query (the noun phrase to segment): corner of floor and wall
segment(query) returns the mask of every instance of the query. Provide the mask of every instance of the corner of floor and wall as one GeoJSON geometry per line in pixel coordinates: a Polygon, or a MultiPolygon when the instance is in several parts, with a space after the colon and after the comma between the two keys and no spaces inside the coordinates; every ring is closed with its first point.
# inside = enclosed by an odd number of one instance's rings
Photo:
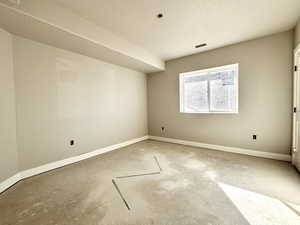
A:
{"type": "Polygon", "coordinates": [[[165,141],[245,154],[290,161],[290,156],[292,137],[292,87],[293,49],[300,43],[300,21],[296,29],[173,60],[167,61],[165,71],[147,74],[105,62],[99,60],[16,36],[0,29],[0,97],[1,101],[0,130],[0,193],[21,179],[37,174],[150,138],[156,140],[165,141]],[[235,115],[205,115],[183,114],[179,112],[179,73],[239,62],[239,89],[240,113],[235,115]],[[259,137],[255,142],[251,138],[254,133],[259,137]]]}
{"type": "Polygon", "coordinates": [[[0,58],[1,67],[0,80],[1,90],[0,143],[1,154],[0,161],[0,192],[21,179],[92,156],[97,153],[108,151],[144,139],[148,132],[147,123],[147,117],[146,74],[115,65],[40,43],[13,35],[0,29],[0,58]],[[75,145],[70,145],[73,139],[75,145]]]}
{"type": "Polygon", "coordinates": [[[284,32],[249,41],[173,60],[166,62],[166,71],[148,74],[147,78],[148,96],[148,113],[149,135],[190,141],[215,145],[233,147],[277,154],[289,155],[291,150],[292,112],[292,94],[294,30],[284,32]],[[179,73],[186,72],[235,63],[239,63],[239,114],[206,114],[200,115],[179,113],[179,73]],[[257,134],[257,140],[252,139],[253,134],[257,134]]]}

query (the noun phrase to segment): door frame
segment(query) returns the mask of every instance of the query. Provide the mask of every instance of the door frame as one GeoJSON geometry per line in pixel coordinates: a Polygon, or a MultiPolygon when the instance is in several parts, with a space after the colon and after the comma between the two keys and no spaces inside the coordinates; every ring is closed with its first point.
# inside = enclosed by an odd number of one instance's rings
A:
{"type": "Polygon", "coordinates": [[[298,150],[297,148],[299,148],[298,142],[299,128],[300,124],[298,123],[297,122],[297,114],[300,113],[300,101],[299,96],[300,90],[300,77],[296,74],[300,73],[300,60],[299,62],[297,61],[300,56],[300,42],[294,50],[294,61],[293,72],[294,70],[293,77],[293,123],[292,152],[292,162],[295,166],[296,164],[295,159],[295,155],[298,150]],[[294,66],[297,66],[297,70],[294,69],[294,66]],[[295,111],[296,108],[296,113],[295,111]]]}

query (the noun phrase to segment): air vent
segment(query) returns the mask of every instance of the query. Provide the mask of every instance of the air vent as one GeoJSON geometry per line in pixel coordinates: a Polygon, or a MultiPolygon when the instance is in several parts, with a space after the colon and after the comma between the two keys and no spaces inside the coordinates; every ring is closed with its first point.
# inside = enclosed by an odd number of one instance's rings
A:
{"type": "Polygon", "coordinates": [[[205,43],[197,45],[196,44],[195,48],[198,48],[207,46],[207,44],[205,43]]]}

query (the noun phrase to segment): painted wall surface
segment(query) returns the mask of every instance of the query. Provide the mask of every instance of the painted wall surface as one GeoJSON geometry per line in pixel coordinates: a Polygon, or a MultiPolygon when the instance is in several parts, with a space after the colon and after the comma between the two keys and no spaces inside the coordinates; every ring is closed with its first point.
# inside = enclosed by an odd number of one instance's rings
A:
{"type": "Polygon", "coordinates": [[[299,20],[296,26],[295,31],[295,47],[300,44],[300,20],[299,20]]]}
{"type": "MultiPolygon", "coordinates": [[[[99,48],[97,53],[93,52],[94,45],[90,43],[86,46],[84,50],[80,47],[84,41],[80,42],[78,38],[72,38],[68,41],[62,41],[65,36],[61,33],[57,33],[54,34],[52,29],[49,30],[44,27],[38,26],[31,29],[30,26],[26,27],[29,30],[34,34],[33,36],[26,32],[22,32],[22,29],[18,27],[17,31],[13,32],[12,23],[7,26],[7,30],[12,29],[11,32],[19,36],[41,42],[61,48],[77,52],[91,56],[101,56],[101,59],[114,63],[120,63],[117,65],[123,65],[142,70],[147,69],[146,71],[159,71],[156,69],[164,69],[164,62],[158,57],[143,48],[124,39],[82,17],[53,0],[32,0],[20,1],[19,5],[10,2],[6,0],[0,0],[0,8],[2,8],[1,3],[8,5],[24,12],[39,20],[41,20],[51,24],[54,26],[73,34],[73,36],[89,40],[93,43],[96,43],[99,48]],[[44,39],[44,35],[51,36],[55,36],[48,39],[44,39]]],[[[5,14],[5,9],[2,14],[5,14]]]]}
{"type": "Polygon", "coordinates": [[[146,74],[134,71],[49,46],[14,36],[14,58],[16,89],[17,120],[20,166],[20,170],[23,170],[84,153],[146,135],[147,131],[147,95],[146,74]],[[69,143],[71,139],[75,140],[75,146],[71,147],[69,143]]]}
{"type": "Polygon", "coordinates": [[[0,183],[6,179],[17,173],[18,169],[17,140],[16,142],[16,122],[15,99],[14,77],[13,68],[12,41],[12,36],[4,30],[0,29],[0,100],[1,104],[0,117],[0,151],[1,155],[0,160],[0,183]]]}
{"type": "Polygon", "coordinates": [[[148,113],[149,135],[161,136],[198,142],[233,147],[238,147],[276,153],[290,154],[292,136],[292,90],[293,46],[293,31],[282,33],[241,43],[210,51],[173,60],[167,62],[165,72],[148,74],[148,113]],[[185,114],[179,112],[179,73],[193,71],[212,67],[225,65],[239,63],[239,114],[185,114]],[[257,134],[257,141],[252,140],[252,134],[257,134]],[[161,126],[165,126],[165,132],[161,133],[161,126]]]}

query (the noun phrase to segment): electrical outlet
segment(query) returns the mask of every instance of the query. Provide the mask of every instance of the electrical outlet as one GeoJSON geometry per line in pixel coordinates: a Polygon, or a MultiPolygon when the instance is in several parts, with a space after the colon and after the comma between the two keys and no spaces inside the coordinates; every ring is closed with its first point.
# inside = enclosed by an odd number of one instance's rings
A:
{"type": "Polygon", "coordinates": [[[255,134],[252,135],[253,140],[257,140],[257,135],[255,134]]]}
{"type": "Polygon", "coordinates": [[[70,140],[69,144],[72,148],[75,144],[75,141],[74,140],[70,140]]]}

